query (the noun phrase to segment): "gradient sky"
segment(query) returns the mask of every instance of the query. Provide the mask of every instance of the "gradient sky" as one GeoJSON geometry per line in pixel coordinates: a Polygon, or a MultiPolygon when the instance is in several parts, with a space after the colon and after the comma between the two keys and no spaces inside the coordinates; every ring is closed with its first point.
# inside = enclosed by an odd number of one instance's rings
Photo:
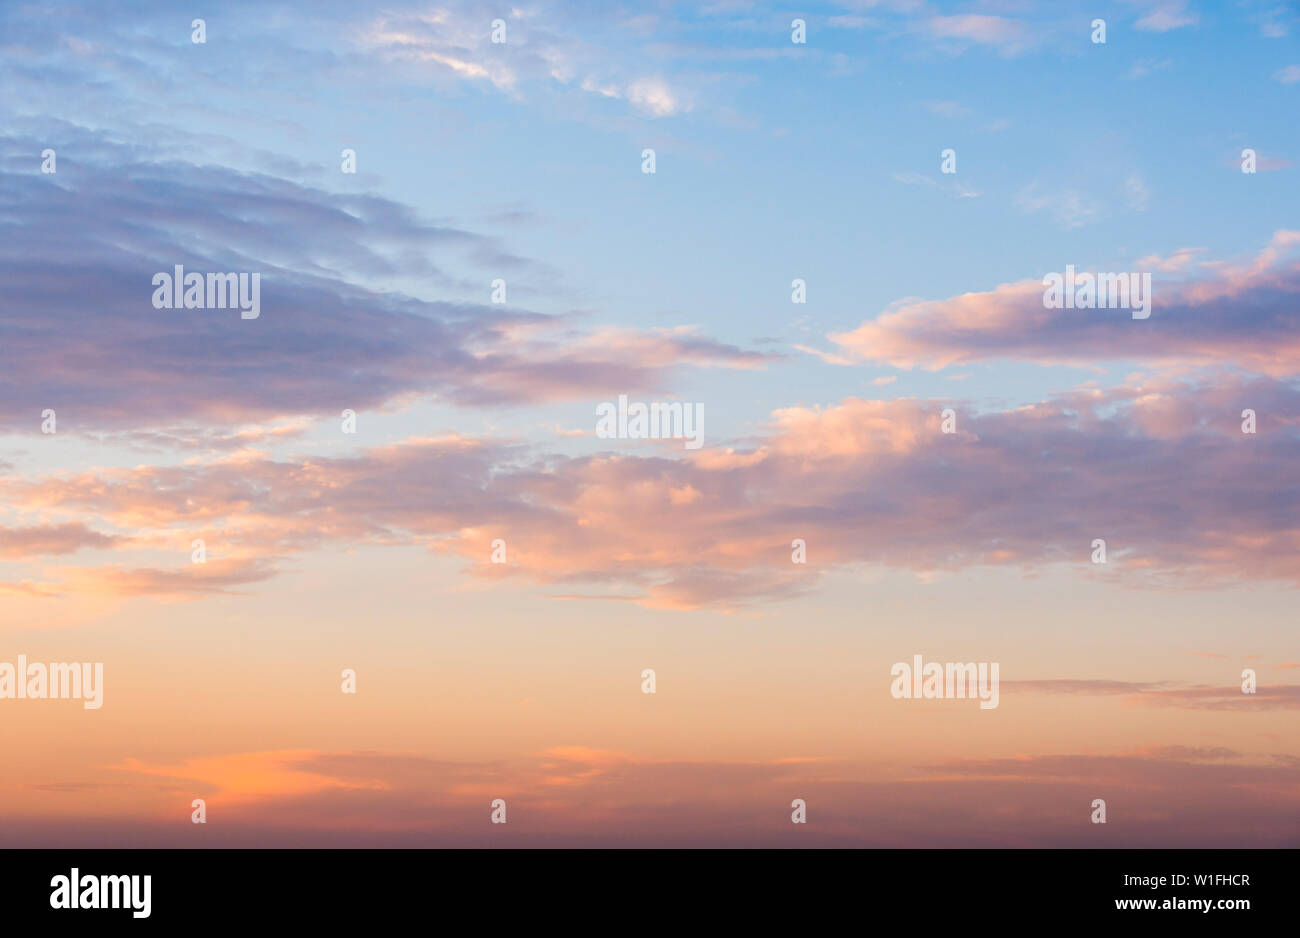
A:
{"type": "Polygon", "coordinates": [[[1279,0],[772,4],[368,4],[231,2],[206,10],[167,3],[3,4],[0,21],[0,660],[104,662],[104,704],[0,699],[0,845],[799,846],[1300,846],[1300,655],[1295,612],[1300,573],[1300,10],[1279,0]],[[151,277],[179,263],[192,271],[260,271],[262,312],[153,309],[151,277]],[[936,662],[1000,662],[1001,702],[892,699],[889,666],[918,654],[936,662]],[[705,445],[596,437],[596,405],[619,397],[702,404],[705,445]],[[1044,309],[1042,276],[1065,269],[1152,272],[1153,311],[1044,309]],[[489,824],[492,799],[508,800],[509,824],[489,824]],[[191,799],[207,800],[208,824],[190,824],[191,799]],[[808,825],[790,824],[792,799],[808,802],[808,825]],[[1242,668],[1258,672],[1258,694],[1240,693],[1242,668]],[[341,694],[341,669],[356,669],[358,693],[341,694]],[[1089,822],[1094,798],[1107,800],[1108,824],[1089,822]],[[807,541],[807,564],[791,564],[792,539],[807,541]],[[1108,564],[1091,563],[1093,539],[1107,540],[1108,564]],[[342,149],[356,150],[357,174],[340,172],[342,149]],[[791,303],[792,279],[807,281],[807,304],[791,303]],[[642,669],[657,671],[657,694],[641,693],[642,669]],[[957,173],[939,172],[943,149],[957,151],[957,173]],[[793,18],[807,21],[807,44],[791,43],[793,18]],[[191,42],[193,17],[205,17],[207,43],[191,42]],[[1258,173],[1241,172],[1242,149],[1256,150],[1258,173]],[[207,563],[191,563],[192,539],[206,540],[207,563]]]}

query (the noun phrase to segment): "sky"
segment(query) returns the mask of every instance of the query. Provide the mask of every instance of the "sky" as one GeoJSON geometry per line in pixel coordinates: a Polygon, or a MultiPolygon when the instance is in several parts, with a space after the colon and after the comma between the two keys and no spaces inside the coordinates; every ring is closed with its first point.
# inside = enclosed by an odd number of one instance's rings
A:
{"type": "Polygon", "coordinates": [[[1063,2],[884,0],[797,7],[724,0],[716,4],[224,2],[206,10],[167,3],[17,3],[0,5],[0,846],[1300,847],[1300,487],[1300,8],[1278,0],[1063,2]],[[895,697],[892,667],[923,662],[998,664],[999,701],[895,697]],[[176,268],[258,275],[260,309],[158,307],[154,278],[176,268]],[[4,696],[4,663],[101,662],[103,704],[4,696]],[[1067,271],[1151,276],[1150,310],[1048,307],[1043,278],[1067,271]],[[604,433],[598,415],[621,398],[701,414],[699,441],[604,433]]]}

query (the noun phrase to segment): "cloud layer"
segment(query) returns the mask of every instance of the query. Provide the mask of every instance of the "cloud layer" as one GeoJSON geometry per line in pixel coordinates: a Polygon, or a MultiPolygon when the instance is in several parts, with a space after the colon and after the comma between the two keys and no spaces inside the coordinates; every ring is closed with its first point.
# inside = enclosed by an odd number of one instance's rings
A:
{"type": "Polygon", "coordinates": [[[1032,406],[1001,412],[955,411],[956,433],[943,433],[944,401],[848,399],[830,408],[777,410],[767,436],[747,447],[708,447],[695,453],[611,452],[583,457],[548,456],[519,444],[458,436],[408,440],[341,458],[276,459],[250,450],[184,465],[124,468],[4,482],[0,491],[15,509],[65,526],[8,534],[16,541],[63,547],[74,532],[86,547],[124,546],[66,526],[92,514],[114,528],[101,533],[182,552],[187,570],[171,573],[109,567],[51,574],[46,589],[73,575],[82,589],[190,595],[263,579],[277,558],[312,548],[405,543],[465,557],[473,574],[600,587],[596,593],[661,606],[731,605],[801,593],[838,566],[866,564],[929,572],[983,565],[1007,565],[1028,571],[1059,563],[1131,584],[1204,585],[1235,580],[1300,583],[1300,515],[1291,471],[1300,461],[1296,414],[1300,392],[1261,379],[1200,386],[1157,380],[1114,389],[1083,389],[1032,406]],[[189,568],[188,544],[201,535],[227,566],[189,568]],[[1259,411],[1259,433],[1242,434],[1240,413],[1247,405],[1259,411]],[[508,541],[508,565],[487,563],[496,537],[508,541]],[[808,564],[790,563],[795,538],[807,542],[808,564]],[[1096,538],[1108,542],[1108,565],[1091,563],[1096,538]]]}

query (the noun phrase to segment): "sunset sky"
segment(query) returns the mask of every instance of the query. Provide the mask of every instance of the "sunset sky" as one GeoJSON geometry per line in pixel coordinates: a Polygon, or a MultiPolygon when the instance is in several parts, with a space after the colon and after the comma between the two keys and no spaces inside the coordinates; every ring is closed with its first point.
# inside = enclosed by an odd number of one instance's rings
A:
{"type": "Polygon", "coordinates": [[[713,4],[241,2],[0,5],[0,662],[103,662],[103,701],[0,699],[0,846],[1138,846],[1300,847],[1300,10],[1279,0],[858,1],[798,8],[725,0],[713,4]],[[894,699],[889,669],[917,654],[929,662],[998,662],[1001,701],[894,699]],[[181,264],[190,272],[260,272],[260,316],[229,309],[155,309],[152,278],[181,264]],[[1044,307],[1043,276],[1066,270],[1152,274],[1152,313],[1044,307]],[[596,408],[620,397],[702,407],[704,444],[597,436],[596,408]],[[792,800],[806,801],[807,824],[791,824],[792,800]]]}

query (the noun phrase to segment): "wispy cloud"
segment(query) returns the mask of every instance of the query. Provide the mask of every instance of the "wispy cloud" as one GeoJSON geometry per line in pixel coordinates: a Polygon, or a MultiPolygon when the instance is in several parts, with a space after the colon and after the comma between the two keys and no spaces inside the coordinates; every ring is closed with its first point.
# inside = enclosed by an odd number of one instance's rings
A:
{"type": "Polygon", "coordinates": [[[1199,14],[1190,8],[1187,0],[1129,0],[1141,4],[1147,11],[1138,19],[1135,25],[1138,30],[1161,33],[1199,24],[1199,14]]]}
{"type": "Polygon", "coordinates": [[[229,425],[338,411],[338,406],[369,407],[424,393],[467,405],[564,399],[654,388],[674,365],[757,368],[777,357],[715,341],[688,326],[647,331],[622,326],[583,331],[571,320],[485,303],[419,299],[377,286],[392,276],[441,285],[454,295],[463,287],[435,258],[446,258],[462,271],[478,267],[484,298],[491,277],[503,272],[526,280],[538,266],[505,250],[496,239],[453,226],[424,223],[402,205],[374,196],[339,195],[272,177],[178,163],[82,164],[66,183],[14,169],[34,140],[0,140],[0,208],[26,235],[0,244],[0,272],[11,286],[0,319],[9,337],[0,348],[0,425],[23,428],[45,408],[77,412],[81,426],[149,428],[186,420],[229,425]],[[237,312],[153,309],[152,277],[180,263],[189,271],[260,271],[263,315],[245,323],[237,312]]]}

